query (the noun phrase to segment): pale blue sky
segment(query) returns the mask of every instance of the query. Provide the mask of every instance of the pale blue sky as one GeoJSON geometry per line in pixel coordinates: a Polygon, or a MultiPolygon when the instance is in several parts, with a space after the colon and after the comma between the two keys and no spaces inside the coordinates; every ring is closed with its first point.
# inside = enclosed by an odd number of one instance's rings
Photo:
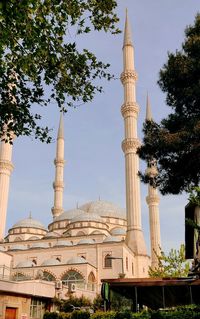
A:
{"type": "MultiPolygon", "coordinates": [[[[123,89],[118,76],[122,71],[122,49],[123,35],[112,36],[101,33],[82,37],[75,39],[81,47],[87,46],[93,50],[99,58],[111,63],[111,70],[118,79],[104,84],[104,93],[96,96],[93,102],[76,109],[70,109],[64,119],[65,129],[65,157],[66,161],[65,174],[64,208],[70,209],[91,200],[97,200],[99,196],[103,200],[108,200],[124,207],[125,203],[124,161],[120,143],[123,139],[123,120],[120,113],[120,108],[123,102],[123,89]]],[[[199,0],[121,0],[117,11],[120,18],[120,26],[122,30],[124,25],[125,8],[128,7],[129,17],[132,27],[133,41],[135,48],[135,65],[139,78],[137,84],[137,101],[141,107],[138,122],[138,133],[140,137],[145,114],[145,105],[146,93],[148,89],[151,102],[154,119],[159,120],[169,112],[168,107],[165,106],[164,97],[156,83],[158,79],[158,73],[167,58],[167,52],[179,49],[183,40],[185,26],[192,23],[199,8],[199,0]]],[[[55,105],[50,105],[44,112],[44,123],[53,128],[54,143],[46,145],[27,138],[20,138],[15,141],[13,151],[13,162],[15,166],[11,180],[7,224],[7,229],[17,221],[28,216],[31,210],[33,218],[40,219],[46,226],[51,220],[51,208],[53,204],[53,192],[52,185],[54,177],[54,169],[53,160],[55,156],[55,142],[59,117],[59,113],[55,105]]],[[[187,201],[187,195],[161,197],[160,210],[162,245],[163,249],[178,248],[184,241],[184,207],[187,201]]],[[[148,211],[145,200],[147,193],[147,186],[143,184],[141,188],[142,200],[142,219],[143,227],[148,247],[149,240],[148,211]]],[[[70,35],[73,41],[73,34],[70,35]]]]}

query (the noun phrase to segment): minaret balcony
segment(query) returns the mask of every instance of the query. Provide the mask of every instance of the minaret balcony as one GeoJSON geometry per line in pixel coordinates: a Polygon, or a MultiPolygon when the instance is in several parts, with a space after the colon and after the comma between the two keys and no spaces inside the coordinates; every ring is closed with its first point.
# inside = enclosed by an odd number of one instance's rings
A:
{"type": "Polygon", "coordinates": [[[137,150],[141,145],[141,141],[140,143],[139,139],[135,138],[126,138],[128,139],[124,139],[122,143],[122,149],[125,154],[133,153],[136,154],[137,150]]]}
{"type": "Polygon", "coordinates": [[[139,105],[135,102],[127,102],[123,104],[121,108],[121,113],[124,118],[126,118],[132,116],[136,118],[137,118],[137,116],[139,112],[139,105]]]}
{"type": "Polygon", "coordinates": [[[122,75],[121,73],[120,79],[123,85],[129,83],[135,83],[137,81],[138,77],[138,76],[135,70],[124,70],[126,71],[122,72],[122,75]]]}

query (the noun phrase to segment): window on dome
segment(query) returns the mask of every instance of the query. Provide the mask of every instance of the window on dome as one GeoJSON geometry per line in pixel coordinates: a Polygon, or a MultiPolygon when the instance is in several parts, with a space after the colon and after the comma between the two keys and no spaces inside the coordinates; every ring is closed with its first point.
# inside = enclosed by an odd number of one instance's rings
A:
{"type": "Polygon", "coordinates": [[[71,270],[66,273],[65,273],[61,279],[63,283],[64,284],[68,286],[73,283],[79,288],[84,288],[85,286],[85,281],[83,277],[80,273],[79,273],[75,271],[71,270]]]}
{"type": "Polygon", "coordinates": [[[104,259],[104,267],[107,268],[112,268],[112,259],[110,259],[111,255],[112,254],[106,254],[105,258],[104,259]]]}

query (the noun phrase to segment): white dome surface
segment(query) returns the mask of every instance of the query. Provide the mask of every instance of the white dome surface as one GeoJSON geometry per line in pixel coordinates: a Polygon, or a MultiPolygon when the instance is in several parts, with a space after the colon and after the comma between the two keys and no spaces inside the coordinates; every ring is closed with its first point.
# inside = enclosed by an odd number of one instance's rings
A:
{"type": "Polygon", "coordinates": [[[70,264],[68,265],[73,264],[83,264],[88,262],[82,257],[74,257],[70,259],[67,261],[67,264],[70,264]]]}
{"type": "Polygon", "coordinates": [[[41,265],[42,266],[48,266],[59,265],[62,263],[58,260],[53,258],[49,259],[48,259],[44,261],[41,265]]]}
{"type": "Polygon", "coordinates": [[[89,238],[87,239],[83,239],[78,242],[78,245],[87,244],[94,244],[95,242],[93,239],[89,238]]]}
{"type": "Polygon", "coordinates": [[[49,247],[48,243],[44,242],[43,243],[39,242],[41,243],[36,243],[32,244],[30,248],[32,249],[37,248],[49,248],[49,247]]]}
{"type": "Polygon", "coordinates": [[[74,209],[66,211],[59,216],[55,218],[54,222],[59,221],[66,220],[70,220],[74,218],[79,215],[84,213],[84,211],[80,209],[74,209]]]}
{"type": "Polygon", "coordinates": [[[89,213],[83,212],[81,215],[77,216],[71,220],[71,223],[78,222],[87,221],[91,221],[104,223],[103,219],[97,214],[93,213],[89,213]]]}
{"type": "Polygon", "coordinates": [[[34,266],[34,263],[30,260],[25,260],[27,261],[23,261],[17,264],[16,268],[19,268],[32,267],[34,266]]]}
{"type": "Polygon", "coordinates": [[[52,231],[53,232],[49,232],[42,238],[56,238],[61,237],[61,235],[57,233],[52,231]]]}
{"type": "Polygon", "coordinates": [[[36,220],[31,218],[31,217],[27,218],[26,218],[22,220],[21,220],[13,225],[11,228],[11,229],[14,228],[26,227],[29,228],[34,228],[46,230],[45,226],[40,222],[36,220]]]}
{"type": "Polygon", "coordinates": [[[126,214],[125,210],[119,207],[112,203],[107,201],[103,201],[99,200],[100,201],[95,201],[87,203],[81,206],[80,209],[81,209],[89,213],[93,213],[103,217],[110,217],[126,219],[126,214]]]}
{"type": "Polygon", "coordinates": [[[63,241],[59,241],[53,246],[55,247],[68,246],[72,246],[73,245],[70,241],[66,240],[67,241],[61,240],[63,241]]]}
{"type": "Polygon", "coordinates": [[[106,243],[111,242],[120,242],[121,240],[122,239],[113,236],[109,236],[107,237],[102,241],[104,242],[108,242],[106,243]]]}
{"type": "Polygon", "coordinates": [[[8,250],[26,250],[27,249],[26,246],[20,245],[14,245],[8,250]]]}
{"type": "Polygon", "coordinates": [[[111,230],[111,234],[114,236],[119,235],[126,235],[126,230],[123,228],[113,228],[115,229],[111,230]]]}

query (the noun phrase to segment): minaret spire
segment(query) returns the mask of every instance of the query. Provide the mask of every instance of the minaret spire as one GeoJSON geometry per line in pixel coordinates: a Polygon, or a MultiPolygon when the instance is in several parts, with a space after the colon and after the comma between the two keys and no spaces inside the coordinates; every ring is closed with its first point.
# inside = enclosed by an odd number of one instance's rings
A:
{"type": "Polygon", "coordinates": [[[146,247],[141,225],[141,209],[140,186],[140,181],[138,176],[139,166],[139,159],[137,153],[137,149],[140,145],[140,142],[137,136],[137,119],[139,111],[139,107],[136,101],[136,86],[137,74],[134,67],[134,49],[132,44],[129,20],[127,12],[126,13],[126,17],[123,50],[123,60],[124,68],[121,77],[121,81],[124,87],[124,103],[121,109],[122,115],[124,119],[125,133],[125,138],[122,143],[122,148],[125,155],[126,185],[126,199],[127,221],[127,229],[126,242],[130,249],[137,255],[146,256],[146,247]]]}
{"type": "MultiPolygon", "coordinates": [[[[146,198],[147,203],[149,208],[149,217],[150,231],[151,253],[151,267],[154,268],[158,266],[158,260],[157,256],[159,256],[161,252],[161,245],[160,228],[159,207],[159,198],[156,186],[148,184],[148,195],[146,198]]],[[[158,173],[157,169],[156,160],[152,158],[153,159],[148,162],[148,166],[146,170],[146,174],[151,178],[153,183],[155,178],[158,173]]],[[[153,121],[150,103],[148,94],[147,93],[146,110],[146,121],[153,121]]]]}
{"type": "Polygon", "coordinates": [[[57,138],[56,159],[54,160],[55,168],[55,180],[53,184],[54,192],[54,205],[52,209],[53,218],[57,217],[58,216],[64,212],[63,207],[63,200],[64,180],[64,166],[65,162],[64,157],[64,128],[63,119],[63,115],[61,112],[57,138]]]}

